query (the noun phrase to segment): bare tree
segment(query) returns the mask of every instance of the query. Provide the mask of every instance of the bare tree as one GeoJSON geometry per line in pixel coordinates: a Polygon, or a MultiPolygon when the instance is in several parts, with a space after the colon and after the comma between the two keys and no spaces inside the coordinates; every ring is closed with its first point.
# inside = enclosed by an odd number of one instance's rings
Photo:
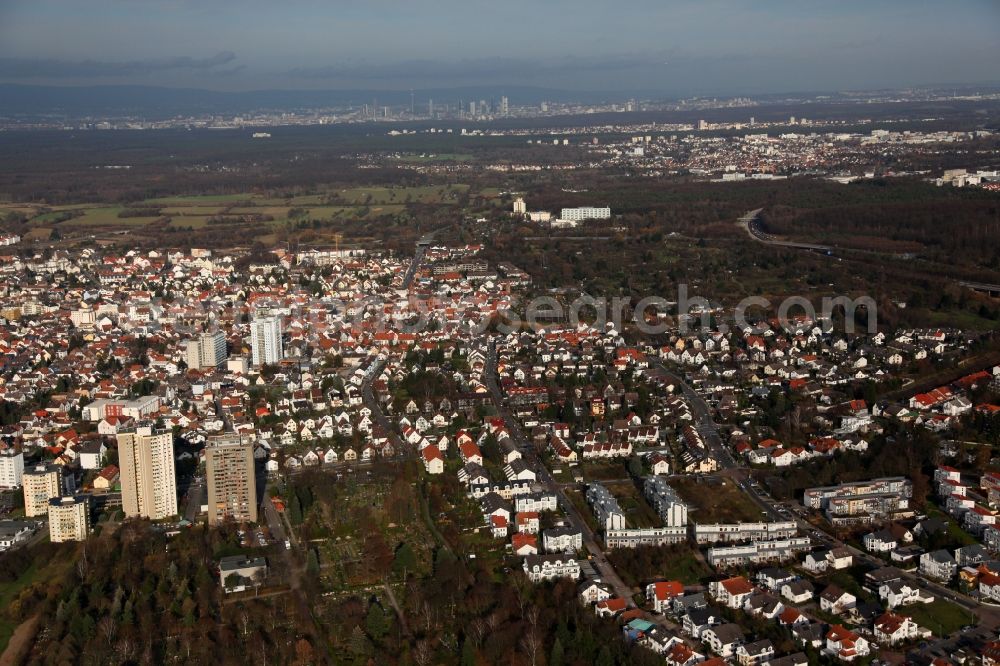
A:
{"type": "Polygon", "coordinates": [[[415,647],[413,653],[413,660],[420,666],[427,666],[431,661],[432,656],[430,647],[427,641],[419,641],[415,647]]]}
{"type": "Polygon", "coordinates": [[[540,639],[536,630],[533,629],[525,634],[521,641],[521,645],[530,658],[532,666],[536,666],[538,653],[539,653],[542,647],[542,642],[540,639]]]}
{"type": "Polygon", "coordinates": [[[474,642],[477,647],[481,645],[484,638],[487,632],[488,627],[487,622],[481,618],[477,618],[470,623],[470,629],[474,642]]]}
{"type": "Polygon", "coordinates": [[[98,626],[99,630],[106,640],[108,644],[112,643],[117,632],[117,624],[114,618],[110,616],[106,616],[99,622],[98,626]]]}

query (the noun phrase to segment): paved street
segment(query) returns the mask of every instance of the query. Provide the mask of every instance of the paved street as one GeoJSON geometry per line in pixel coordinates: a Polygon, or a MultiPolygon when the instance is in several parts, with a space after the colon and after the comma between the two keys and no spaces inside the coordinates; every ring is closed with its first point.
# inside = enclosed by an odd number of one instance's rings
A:
{"type": "Polygon", "coordinates": [[[524,434],[517,419],[507,410],[499,386],[497,372],[497,362],[495,346],[490,342],[484,378],[498,413],[503,419],[511,435],[528,462],[535,471],[542,486],[547,490],[556,494],[560,505],[572,526],[581,530],[585,547],[592,556],[592,563],[600,574],[603,581],[612,587],[616,595],[625,600],[630,608],[636,607],[632,597],[633,592],[622,580],[607,559],[594,533],[566,494],[560,484],[555,481],[524,434]]]}
{"type": "MultiPolygon", "coordinates": [[[[717,458],[724,473],[736,480],[738,485],[750,499],[773,519],[784,520],[790,519],[779,514],[780,503],[750,485],[748,469],[738,466],[722,442],[708,404],[694,389],[681,378],[658,363],[655,369],[680,387],[694,414],[699,432],[705,440],[707,446],[717,458]]],[[[951,602],[976,615],[979,621],[979,628],[995,635],[1000,628],[1000,608],[983,605],[965,595],[910,572],[903,571],[903,578],[908,582],[928,590],[937,597],[951,602]]],[[[828,547],[845,547],[853,554],[856,563],[865,563],[874,567],[886,567],[886,562],[839,540],[834,536],[818,529],[799,515],[793,515],[791,519],[795,520],[799,528],[816,542],[828,547]]],[[[930,643],[928,649],[945,649],[956,646],[960,636],[954,636],[947,640],[940,640],[930,643]]]]}

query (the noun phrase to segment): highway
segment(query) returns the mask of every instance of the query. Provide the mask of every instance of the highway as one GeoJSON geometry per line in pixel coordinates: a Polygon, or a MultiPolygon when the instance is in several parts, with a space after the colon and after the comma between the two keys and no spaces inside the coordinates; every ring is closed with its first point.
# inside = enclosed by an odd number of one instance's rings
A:
{"type": "Polygon", "coordinates": [[[759,208],[748,212],[738,219],[738,224],[745,229],[749,236],[754,240],[771,246],[820,252],[830,254],[834,248],[824,245],[798,242],[782,240],[775,236],[764,232],[759,223],[759,214],[763,209],[759,208]]]}

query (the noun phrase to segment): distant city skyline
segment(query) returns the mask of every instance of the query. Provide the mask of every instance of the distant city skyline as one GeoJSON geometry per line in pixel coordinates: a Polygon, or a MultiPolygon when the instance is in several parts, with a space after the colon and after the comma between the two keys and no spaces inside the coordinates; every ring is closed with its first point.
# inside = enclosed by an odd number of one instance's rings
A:
{"type": "Polygon", "coordinates": [[[377,0],[263,2],[259,0],[149,0],[139,1],[6,0],[0,3],[0,82],[51,85],[135,84],[220,90],[359,88],[392,90],[462,86],[535,86],[584,91],[651,91],[667,95],[768,93],[996,82],[1000,50],[1000,5],[989,0],[961,0],[951,3],[894,0],[877,4],[849,0],[830,2],[707,0],[692,2],[577,0],[486,2],[479,0],[439,0],[433,4],[377,0]]]}

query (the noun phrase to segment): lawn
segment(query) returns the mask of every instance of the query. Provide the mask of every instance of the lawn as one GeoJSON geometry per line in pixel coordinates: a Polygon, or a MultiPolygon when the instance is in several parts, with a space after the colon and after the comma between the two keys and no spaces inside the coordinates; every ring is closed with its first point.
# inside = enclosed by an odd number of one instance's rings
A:
{"type": "Polygon", "coordinates": [[[760,521],[762,518],[760,509],[731,480],[710,478],[688,477],[670,481],[682,498],[689,504],[690,518],[691,522],[704,524],[709,523],[727,523],[760,521]]]}
{"type": "Polygon", "coordinates": [[[914,604],[901,609],[901,613],[911,616],[914,622],[921,626],[926,628],[933,632],[935,636],[949,635],[958,631],[964,626],[970,624],[975,624],[975,617],[957,605],[940,599],[928,604],[914,604]]]}
{"type": "Polygon", "coordinates": [[[601,531],[601,527],[597,523],[593,511],[586,501],[584,494],[580,490],[573,488],[565,488],[565,493],[572,502],[587,523],[593,531],[597,532],[601,531]]]}
{"type": "Polygon", "coordinates": [[[617,480],[628,478],[628,473],[624,466],[621,462],[585,462],[580,464],[580,469],[583,473],[585,482],[589,483],[594,481],[617,480]]]}
{"type": "Polygon", "coordinates": [[[626,524],[630,527],[642,528],[655,527],[660,527],[662,523],[658,515],[641,495],[635,485],[631,482],[606,483],[609,491],[614,495],[625,514],[626,524]]]}
{"type": "Polygon", "coordinates": [[[699,560],[694,552],[687,553],[670,558],[667,565],[662,569],[661,574],[666,580],[679,580],[685,584],[696,584],[700,582],[702,578],[711,572],[709,568],[701,561],[699,560]]]}

